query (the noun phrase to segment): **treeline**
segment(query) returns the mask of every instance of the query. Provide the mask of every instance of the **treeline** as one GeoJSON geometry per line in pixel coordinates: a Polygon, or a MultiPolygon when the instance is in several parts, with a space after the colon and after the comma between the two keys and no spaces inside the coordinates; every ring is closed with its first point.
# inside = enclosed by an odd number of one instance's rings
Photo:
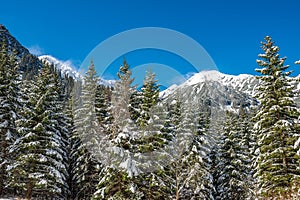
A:
{"type": "Polygon", "coordinates": [[[37,73],[25,72],[19,69],[16,51],[10,52],[5,41],[1,42],[0,63],[0,197],[17,197],[31,199],[232,199],[297,199],[300,195],[300,161],[299,152],[300,144],[299,109],[294,100],[297,94],[284,64],[285,58],[279,58],[279,48],[274,45],[270,37],[266,37],[262,45],[263,52],[257,62],[261,68],[256,70],[262,75],[257,77],[262,80],[256,96],[260,103],[259,107],[253,109],[241,107],[237,112],[226,112],[225,121],[212,121],[210,106],[202,99],[192,103],[182,102],[180,96],[168,103],[159,98],[159,86],[153,72],[148,71],[140,91],[134,85],[130,68],[125,59],[119,70],[118,79],[113,88],[100,85],[93,62],[82,80],[77,80],[62,74],[53,66],[45,63],[37,73]]]}

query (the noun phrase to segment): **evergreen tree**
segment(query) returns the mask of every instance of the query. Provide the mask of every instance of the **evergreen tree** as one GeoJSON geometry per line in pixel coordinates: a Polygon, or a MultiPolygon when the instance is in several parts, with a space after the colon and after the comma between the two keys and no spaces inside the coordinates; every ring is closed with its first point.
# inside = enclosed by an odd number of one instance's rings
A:
{"type": "Polygon", "coordinates": [[[110,112],[111,106],[111,101],[112,89],[109,87],[102,85],[98,85],[96,91],[95,107],[96,111],[96,116],[98,120],[100,126],[105,130],[106,134],[109,134],[113,118],[110,112]]]}
{"type": "Polygon", "coordinates": [[[63,163],[63,150],[61,145],[59,132],[56,128],[57,123],[55,109],[56,103],[57,105],[58,96],[55,85],[54,75],[51,71],[49,66],[45,65],[42,69],[36,81],[25,81],[23,87],[23,94],[25,94],[22,101],[25,103],[20,113],[20,119],[16,121],[17,129],[20,137],[15,141],[11,150],[16,155],[15,160],[9,167],[10,181],[10,185],[16,188],[20,196],[26,198],[30,199],[31,197],[46,198],[61,197],[62,193],[62,187],[65,183],[65,167],[63,163]]]}
{"type": "Polygon", "coordinates": [[[261,81],[261,85],[258,87],[256,96],[260,102],[260,107],[254,118],[255,122],[255,129],[257,136],[257,141],[258,147],[257,151],[258,156],[256,161],[255,176],[257,177],[261,196],[267,198],[275,198],[288,199],[296,196],[299,189],[300,178],[299,180],[300,173],[299,162],[300,158],[294,147],[295,142],[299,136],[299,126],[296,122],[299,115],[299,111],[294,101],[295,93],[288,77],[292,73],[287,70],[289,66],[284,64],[286,58],[279,58],[279,47],[274,45],[271,37],[267,36],[262,44],[262,49],[265,53],[257,55],[261,58],[257,60],[258,65],[263,67],[255,70],[262,75],[258,77],[261,81]]]}
{"type": "Polygon", "coordinates": [[[77,148],[76,153],[77,160],[76,161],[76,166],[73,167],[75,172],[74,178],[77,182],[78,187],[76,188],[80,190],[78,190],[76,195],[76,199],[90,199],[95,191],[98,180],[98,176],[101,165],[94,155],[92,150],[98,145],[97,141],[97,137],[99,125],[97,121],[96,114],[96,91],[99,79],[96,74],[95,68],[93,62],[92,62],[89,68],[84,77],[84,81],[80,97],[80,102],[74,112],[74,123],[75,127],[74,140],[78,142],[75,144],[74,148],[77,148]]]}
{"type": "Polygon", "coordinates": [[[155,72],[154,74],[150,68],[150,71],[148,71],[144,80],[144,84],[142,88],[141,89],[141,101],[142,101],[140,105],[140,115],[137,120],[137,122],[141,128],[147,125],[150,118],[149,113],[151,107],[157,104],[158,99],[159,95],[159,87],[157,84],[157,80],[155,80],[155,72]]]}
{"type": "Polygon", "coordinates": [[[58,97],[54,105],[53,103],[54,118],[57,122],[53,128],[57,133],[57,134],[61,148],[61,152],[63,156],[63,164],[66,168],[61,172],[64,176],[64,184],[61,186],[62,190],[62,196],[67,199],[72,195],[70,194],[72,186],[70,182],[72,175],[70,169],[70,165],[72,165],[71,150],[72,146],[71,145],[71,140],[74,127],[73,118],[71,111],[72,105],[69,106],[70,100],[68,100],[69,92],[69,87],[72,87],[69,82],[70,81],[72,82],[71,78],[67,76],[62,77],[61,73],[52,65],[52,70],[54,73],[54,82],[58,96],[58,97]]]}
{"type": "Polygon", "coordinates": [[[209,147],[207,134],[208,132],[208,120],[200,110],[196,112],[191,110],[196,106],[188,105],[190,106],[181,107],[179,103],[175,103],[175,111],[172,116],[175,116],[173,124],[175,124],[174,134],[171,145],[172,149],[171,154],[173,161],[170,167],[171,175],[173,179],[172,185],[169,186],[173,189],[172,195],[174,199],[213,199],[212,193],[214,189],[212,180],[212,176],[210,172],[210,161],[208,155],[210,151],[209,147]]]}
{"type": "Polygon", "coordinates": [[[240,125],[237,118],[234,114],[227,112],[227,118],[224,127],[224,133],[221,138],[218,156],[219,159],[216,168],[216,174],[217,183],[216,187],[217,193],[216,199],[249,199],[250,197],[249,192],[250,194],[249,176],[250,174],[249,169],[249,165],[250,161],[248,151],[249,146],[247,145],[249,138],[245,138],[245,136],[240,128],[240,125]]]}
{"type": "Polygon", "coordinates": [[[135,141],[138,136],[138,132],[133,121],[131,119],[129,110],[130,104],[130,100],[135,88],[131,85],[134,79],[131,78],[131,71],[125,59],[123,64],[120,68],[118,74],[119,79],[116,83],[112,95],[112,107],[111,112],[113,118],[111,132],[109,136],[110,140],[109,141],[111,146],[110,149],[113,155],[112,161],[108,162],[101,172],[101,178],[94,196],[95,199],[135,199],[138,195],[136,192],[136,186],[134,182],[134,177],[138,175],[133,155],[136,151],[135,141]]]}
{"type": "Polygon", "coordinates": [[[8,179],[7,168],[8,164],[12,163],[12,154],[9,152],[12,144],[16,138],[17,134],[16,131],[15,120],[17,120],[17,110],[20,106],[18,99],[19,93],[19,79],[20,75],[16,59],[16,49],[9,55],[7,43],[4,39],[1,43],[0,58],[0,196],[8,193],[7,183],[8,179]]]}
{"type": "Polygon", "coordinates": [[[138,177],[136,177],[135,181],[139,192],[143,194],[143,199],[169,199],[171,191],[169,184],[171,180],[168,172],[169,158],[168,154],[165,150],[166,145],[168,145],[170,138],[167,132],[163,132],[168,112],[164,108],[162,104],[158,104],[151,107],[149,111],[149,119],[147,122],[147,126],[141,127],[141,139],[138,144],[137,165],[141,172],[138,177]]]}
{"type": "Polygon", "coordinates": [[[134,90],[132,94],[131,95],[129,105],[129,111],[131,119],[132,120],[138,125],[137,121],[141,116],[141,112],[142,96],[142,92],[138,90],[134,90]]]}

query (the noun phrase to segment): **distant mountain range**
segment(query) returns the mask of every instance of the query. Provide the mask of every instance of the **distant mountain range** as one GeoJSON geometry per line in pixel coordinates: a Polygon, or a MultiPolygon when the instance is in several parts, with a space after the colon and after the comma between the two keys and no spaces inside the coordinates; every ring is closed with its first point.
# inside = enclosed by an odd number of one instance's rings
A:
{"type": "MultiPolygon", "coordinates": [[[[160,97],[167,102],[171,101],[177,98],[186,103],[195,104],[200,102],[208,104],[217,108],[231,109],[235,110],[241,106],[246,107],[256,106],[258,102],[253,97],[255,93],[255,89],[259,84],[259,80],[252,75],[242,74],[237,76],[224,74],[217,71],[203,71],[195,74],[185,82],[179,85],[173,85],[160,93],[160,97]]],[[[11,52],[15,47],[18,52],[18,58],[20,62],[20,66],[22,70],[28,70],[31,68],[37,68],[41,67],[43,61],[52,64],[60,70],[63,74],[67,74],[75,79],[81,79],[82,75],[72,66],[70,62],[60,60],[50,55],[45,55],[37,57],[33,55],[13,37],[3,25],[0,25],[0,38],[6,40],[11,52]]],[[[100,79],[99,83],[105,85],[110,86],[114,85],[115,80],[108,80],[100,79]]],[[[300,92],[300,85],[298,80],[296,87],[297,92],[300,92]]],[[[300,99],[298,96],[297,101],[300,106],[300,99]]],[[[296,79],[300,80],[300,74],[296,79]]]]}
{"type": "MultiPolygon", "coordinates": [[[[254,98],[256,89],[261,82],[255,76],[246,74],[236,75],[238,76],[224,74],[218,71],[203,71],[195,74],[185,82],[179,85],[173,85],[160,93],[160,97],[166,101],[171,101],[178,98],[185,103],[192,104],[198,104],[205,101],[210,105],[216,108],[236,111],[240,106],[249,108],[257,105],[258,103],[256,99],[254,98]]],[[[296,77],[292,78],[295,88],[296,92],[300,93],[300,74],[296,77]]],[[[300,106],[300,99],[299,94],[296,101],[300,106]]]]}

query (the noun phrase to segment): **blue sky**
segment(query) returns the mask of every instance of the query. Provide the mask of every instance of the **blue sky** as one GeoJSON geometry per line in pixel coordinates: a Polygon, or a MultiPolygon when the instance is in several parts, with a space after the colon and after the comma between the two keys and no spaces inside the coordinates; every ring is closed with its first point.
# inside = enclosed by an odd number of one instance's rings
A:
{"type": "MultiPolygon", "coordinates": [[[[255,74],[254,69],[257,65],[255,61],[260,50],[260,42],[266,35],[270,35],[281,49],[280,52],[281,56],[287,56],[287,61],[296,76],[300,73],[300,66],[295,66],[293,62],[300,59],[300,3],[296,0],[275,1],[269,0],[260,1],[220,0],[187,0],[181,1],[175,0],[153,0],[149,1],[131,0],[126,1],[102,0],[65,0],[15,1],[1,1],[0,23],[4,24],[17,39],[25,46],[43,53],[52,55],[62,60],[71,60],[78,67],[92,49],[101,42],[114,35],[127,30],[142,27],[162,27],[178,31],[192,38],[204,47],[216,64],[219,71],[229,74],[237,74],[246,73],[255,74]]],[[[147,60],[147,52],[145,52],[138,58],[137,54],[125,55],[126,58],[131,65],[141,64],[140,60],[144,59],[148,62],[157,62],[168,65],[177,59],[178,63],[183,62],[174,54],[173,59],[163,52],[157,61],[155,59],[156,52],[150,52],[149,57],[154,59],[147,60]]],[[[120,56],[119,60],[114,62],[117,68],[122,63],[118,63],[124,55],[120,56]]]]}

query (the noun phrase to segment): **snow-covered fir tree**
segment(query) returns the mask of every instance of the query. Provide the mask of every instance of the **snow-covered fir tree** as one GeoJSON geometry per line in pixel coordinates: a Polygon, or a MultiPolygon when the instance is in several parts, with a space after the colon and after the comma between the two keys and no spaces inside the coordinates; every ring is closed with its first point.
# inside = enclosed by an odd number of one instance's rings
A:
{"type": "Polygon", "coordinates": [[[112,161],[106,163],[105,167],[100,174],[101,178],[94,196],[95,199],[135,199],[138,195],[136,192],[136,186],[134,182],[134,177],[138,175],[138,172],[136,166],[136,162],[133,157],[136,150],[135,140],[136,140],[139,134],[134,122],[131,118],[129,110],[131,98],[135,88],[132,84],[134,79],[131,78],[131,71],[127,62],[124,60],[123,64],[120,68],[118,74],[119,79],[116,83],[112,95],[112,107],[111,112],[113,118],[111,132],[109,137],[111,144],[111,153],[116,156],[112,156],[112,161]]]}
{"type": "Polygon", "coordinates": [[[65,177],[65,181],[62,187],[62,194],[63,198],[68,199],[72,197],[72,185],[71,181],[73,176],[71,168],[73,166],[72,157],[72,136],[74,128],[71,100],[68,99],[70,96],[71,91],[70,91],[73,86],[74,82],[73,78],[66,75],[62,76],[60,72],[53,65],[52,67],[55,74],[55,85],[57,89],[58,99],[55,103],[55,113],[54,117],[57,122],[54,127],[57,132],[62,151],[63,157],[63,163],[66,169],[63,172],[65,177]]]}
{"type": "Polygon", "coordinates": [[[201,105],[196,106],[192,106],[197,109],[194,113],[195,123],[196,129],[194,133],[193,139],[190,145],[189,155],[187,156],[187,160],[191,160],[192,166],[195,165],[198,169],[198,173],[191,174],[192,176],[192,180],[189,184],[189,189],[192,194],[191,188],[195,188],[194,192],[193,197],[198,197],[202,199],[214,199],[213,194],[215,190],[213,183],[212,166],[212,162],[210,157],[212,146],[213,137],[210,133],[210,114],[207,109],[201,105]]]}
{"type": "Polygon", "coordinates": [[[149,118],[146,125],[140,128],[141,135],[141,139],[138,144],[137,164],[138,168],[141,172],[135,181],[139,192],[143,194],[143,199],[169,199],[171,195],[170,184],[171,180],[172,180],[168,173],[169,161],[169,155],[165,148],[168,144],[171,138],[169,133],[164,131],[165,125],[168,115],[168,113],[165,108],[163,104],[158,104],[153,106],[148,110],[149,118]]]}
{"type": "Polygon", "coordinates": [[[245,174],[247,174],[247,179],[245,180],[248,190],[248,195],[247,199],[252,199],[256,198],[256,186],[254,177],[253,162],[255,158],[254,152],[256,148],[256,138],[255,134],[253,130],[253,123],[252,119],[253,117],[254,111],[251,109],[248,110],[242,107],[240,107],[238,114],[238,129],[241,135],[241,147],[240,147],[243,153],[244,169],[245,174]]]}
{"type": "Polygon", "coordinates": [[[18,71],[18,67],[16,59],[16,50],[10,53],[8,51],[7,43],[4,39],[1,44],[0,59],[0,196],[6,195],[10,192],[7,186],[8,182],[7,166],[13,162],[12,153],[9,152],[12,144],[16,138],[17,134],[16,131],[15,120],[17,120],[17,110],[20,106],[18,99],[19,94],[20,72],[18,71]]]}
{"type": "Polygon", "coordinates": [[[284,64],[286,58],[280,58],[279,53],[279,47],[274,45],[271,37],[266,36],[262,46],[263,53],[258,55],[260,59],[256,61],[261,68],[255,70],[262,75],[257,77],[261,80],[261,85],[258,87],[256,96],[260,102],[260,107],[257,111],[254,119],[256,123],[254,127],[257,135],[257,141],[258,147],[256,151],[258,157],[256,161],[255,175],[258,181],[259,194],[263,198],[290,199],[299,197],[300,179],[300,158],[294,145],[299,137],[299,123],[296,122],[299,115],[299,110],[294,101],[295,94],[293,86],[291,85],[289,76],[291,72],[287,70],[289,66],[284,64]]]}
{"type": "Polygon", "coordinates": [[[76,152],[76,163],[74,167],[74,178],[76,181],[78,192],[77,190],[76,199],[90,199],[95,191],[99,179],[98,177],[101,165],[100,161],[97,159],[93,153],[93,149],[97,147],[98,143],[98,138],[99,124],[97,120],[96,113],[96,91],[99,78],[96,74],[95,67],[92,61],[84,77],[82,88],[78,101],[80,101],[79,103],[75,103],[76,106],[74,112],[74,120],[75,130],[73,138],[76,143],[73,147],[77,149],[76,152]]]}
{"type": "Polygon", "coordinates": [[[140,108],[140,115],[137,120],[137,124],[141,127],[143,127],[147,125],[150,118],[149,113],[151,107],[157,104],[158,99],[159,95],[159,84],[158,86],[157,81],[155,78],[156,74],[152,72],[152,69],[151,68],[148,72],[147,70],[146,76],[144,80],[144,83],[141,89],[141,102],[139,106],[140,108]]]}
{"type": "Polygon", "coordinates": [[[175,112],[172,114],[176,116],[174,122],[174,133],[171,145],[171,150],[170,154],[173,159],[170,169],[173,179],[171,187],[174,192],[171,193],[174,199],[213,199],[212,193],[214,189],[212,175],[210,172],[210,163],[208,155],[210,150],[209,147],[207,134],[208,132],[208,123],[200,111],[195,113],[195,106],[190,105],[188,106],[183,106],[176,102],[175,107],[175,112]]]}
{"type": "Polygon", "coordinates": [[[113,118],[110,111],[111,109],[111,100],[112,90],[110,87],[102,85],[98,85],[96,91],[95,107],[96,111],[96,116],[99,123],[99,124],[106,133],[107,134],[109,134],[113,118]]]}
{"type": "Polygon", "coordinates": [[[248,142],[249,138],[245,138],[247,135],[247,130],[242,130],[239,125],[238,118],[235,114],[228,112],[226,114],[227,118],[224,127],[224,132],[222,136],[219,145],[219,151],[217,155],[218,159],[218,163],[216,167],[215,175],[216,181],[216,188],[217,192],[216,199],[247,199],[251,198],[250,192],[249,175],[250,177],[249,164],[250,166],[249,147],[248,142]]]}
{"type": "Polygon", "coordinates": [[[62,197],[62,187],[65,183],[65,166],[63,160],[64,153],[60,141],[59,131],[56,129],[58,124],[55,111],[58,98],[57,88],[55,86],[55,77],[49,66],[44,65],[35,81],[25,81],[23,85],[23,99],[24,105],[19,114],[20,118],[16,122],[19,137],[14,143],[10,151],[15,155],[14,162],[9,165],[8,170],[10,177],[10,186],[15,188],[20,197],[30,199],[31,197],[46,198],[62,197]]]}
{"type": "Polygon", "coordinates": [[[131,119],[132,120],[136,123],[137,123],[137,119],[140,118],[141,114],[141,110],[142,98],[142,91],[136,90],[134,90],[132,94],[131,94],[129,107],[129,111],[131,119]]]}

